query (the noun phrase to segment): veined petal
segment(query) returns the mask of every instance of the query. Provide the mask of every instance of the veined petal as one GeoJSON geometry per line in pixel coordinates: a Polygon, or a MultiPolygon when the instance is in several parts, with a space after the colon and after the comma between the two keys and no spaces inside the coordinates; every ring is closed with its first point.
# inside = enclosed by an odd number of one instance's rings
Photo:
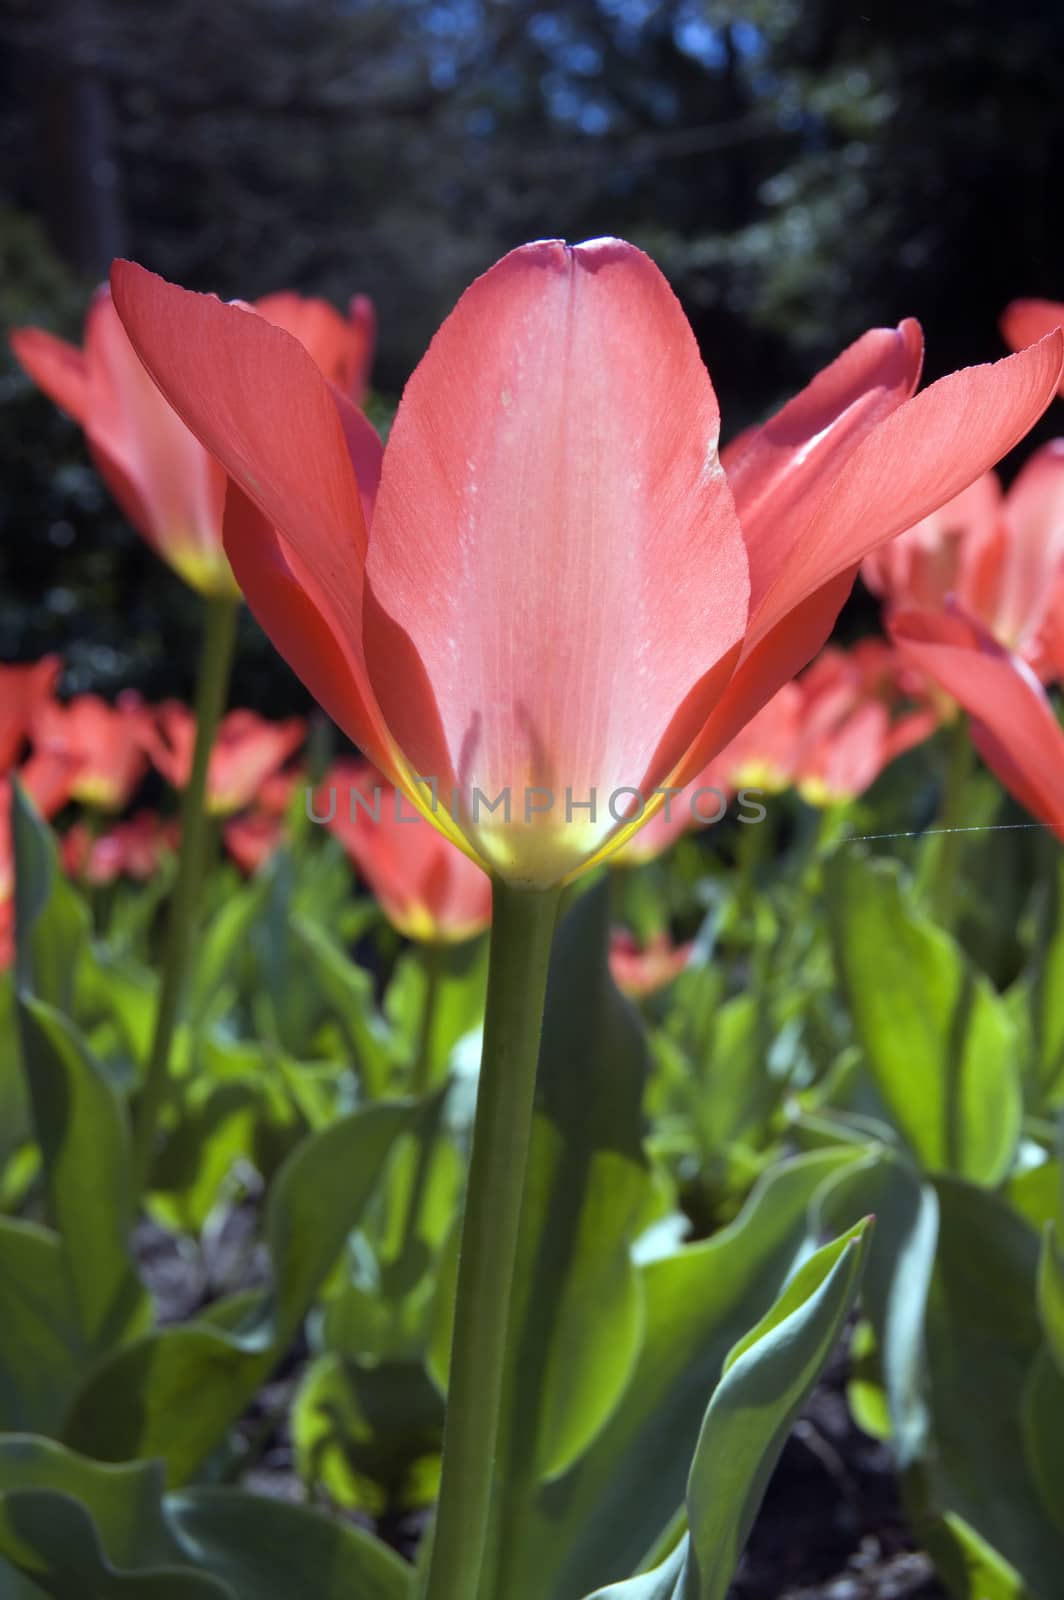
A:
{"type": "Polygon", "coordinates": [[[665,777],[720,692],[719,671],[746,628],[747,559],[726,480],[717,460],[719,410],[686,319],[660,272],[635,248],[609,239],[571,248],[552,240],[513,251],[468,289],[408,384],[389,438],[366,566],[378,612],[366,615],[367,657],[377,696],[408,757],[422,774],[456,773],[465,799],[476,789],[492,798],[509,788],[519,812],[528,789],[551,793],[555,806],[539,823],[467,817],[459,825],[505,876],[550,882],[585,860],[618,825],[607,804],[620,787],[652,788],[665,777]],[[423,696],[422,671],[435,693],[440,728],[410,712],[423,696]],[[565,817],[566,794],[582,803],[595,791],[598,813],[565,817]]]}
{"type": "Polygon", "coordinates": [[[872,329],[857,340],[763,426],[748,430],[729,446],[725,463],[750,559],[752,612],[770,587],[782,561],[792,554],[823,493],[867,434],[911,396],[919,380],[923,356],[923,339],[919,323],[908,318],[895,329],[872,329]]]}
{"type": "Polygon", "coordinates": [[[941,613],[907,612],[890,619],[889,628],[901,655],[940,686],[971,715],[973,740],[987,764],[1020,803],[1064,838],[1064,735],[1042,687],[1028,667],[997,644],[988,633],[970,619],[941,613]]]}
{"type": "Polygon", "coordinates": [[[1048,606],[1058,598],[1057,586],[1064,568],[1064,439],[1053,439],[1029,457],[1007,493],[1004,510],[1007,537],[996,597],[995,633],[1004,641],[1017,646],[1035,635],[1043,622],[1048,606]]]}
{"type": "Polygon", "coordinates": [[[239,486],[244,496],[231,496],[226,532],[233,569],[255,615],[281,652],[352,739],[392,773],[395,752],[366,677],[362,644],[362,610],[366,529],[338,398],[298,340],[251,311],[177,288],[132,263],[117,262],[112,271],[115,302],[143,361],[178,413],[239,486]]]}
{"type": "Polygon", "coordinates": [[[357,404],[363,399],[368,382],[369,369],[373,353],[375,327],[371,307],[368,316],[363,308],[370,303],[363,297],[354,297],[351,317],[345,317],[328,302],[289,291],[279,291],[255,301],[254,309],[271,323],[288,331],[303,345],[327,379],[357,404]]]}
{"type": "Polygon", "coordinates": [[[909,527],[952,498],[1011,449],[1026,434],[1049,404],[1060,378],[1064,341],[1059,330],[1033,347],[994,363],[968,368],[945,377],[893,410],[858,446],[824,494],[798,540],[791,546],[753,615],[749,643],[754,644],[808,595],[856,564],[876,546],[909,527]]]}

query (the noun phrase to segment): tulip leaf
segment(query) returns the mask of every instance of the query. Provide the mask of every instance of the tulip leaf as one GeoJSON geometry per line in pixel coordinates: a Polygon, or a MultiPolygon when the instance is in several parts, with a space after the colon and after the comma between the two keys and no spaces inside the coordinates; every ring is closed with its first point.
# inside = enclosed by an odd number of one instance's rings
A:
{"type": "Polygon", "coordinates": [[[929,1425],[926,1390],[925,1320],[938,1236],[938,1201],[933,1186],[923,1181],[906,1159],[884,1145],[844,1170],[823,1187],[817,1209],[823,1229],[837,1230],[873,1213],[877,1223],[870,1237],[862,1285],[862,1303],[874,1331],[874,1342],[888,1408],[893,1452],[899,1469],[905,1470],[925,1453],[929,1425]]]}
{"type": "Polygon", "coordinates": [[[1044,1347],[1036,1300],[1039,1236],[996,1195],[957,1179],[941,1178],[936,1183],[940,1208],[940,1236],[926,1322],[929,1392],[933,1444],[922,1477],[929,1527],[944,1517],[958,1517],[982,1542],[1016,1570],[1035,1596],[1055,1594],[1064,1564],[1064,1528],[1055,1527],[1043,1507],[1023,1428],[1031,1372],[1044,1347]]]}
{"type": "Polygon", "coordinates": [[[223,1581],[236,1600],[401,1600],[412,1600],[413,1569],[391,1550],[359,1528],[338,1521],[315,1510],[230,1489],[198,1488],[173,1493],[165,1500],[166,1517],[181,1544],[208,1573],[223,1581]]]}
{"type": "Polygon", "coordinates": [[[25,995],[19,1001],[23,1041],[49,1211],[58,1228],[70,1288],[71,1304],[86,1345],[103,1352],[146,1321],[149,1309],[129,1256],[127,1241],[133,1221],[128,1128],[124,1105],[72,1022],[49,1005],[25,995]]]}
{"type": "Polygon", "coordinates": [[[687,1500],[690,1533],[689,1576],[682,1593],[694,1600],[723,1600],[773,1469],[797,1415],[839,1339],[859,1286],[867,1227],[863,1225],[821,1249],[802,1266],[768,1314],[730,1353],[720,1382],[710,1400],[688,1481],[687,1500]]]}
{"type": "Polygon", "coordinates": [[[736,1221],[710,1239],[657,1257],[638,1269],[647,1313],[642,1344],[621,1403],[572,1470],[544,1485],[510,1529],[515,1546],[507,1600],[565,1600],[635,1571],[683,1502],[686,1478],[707,1399],[718,1382],[729,1350],[767,1311],[796,1266],[809,1254],[807,1210],[823,1182],[855,1157],[849,1148],[814,1152],[780,1163],[759,1182],[736,1221]]]}
{"type": "Polygon", "coordinates": [[[18,989],[56,1007],[64,1016],[73,1014],[78,977],[89,936],[89,914],[80,897],[59,871],[54,837],[16,781],[12,785],[11,818],[15,860],[16,948],[16,977],[18,989]]]}
{"type": "Polygon", "coordinates": [[[956,1600],[1035,1600],[1034,1595],[1019,1573],[961,1517],[952,1512],[939,1518],[917,1524],[917,1533],[933,1558],[938,1574],[956,1600]]]}
{"type": "Polygon", "coordinates": [[[1050,1354],[1064,1376],[1064,1257],[1057,1242],[1057,1231],[1051,1222],[1044,1231],[1038,1278],[1038,1300],[1041,1319],[1050,1354]]]}
{"type": "Polygon", "coordinates": [[[2,1430],[49,1433],[58,1431],[70,1401],[92,1362],[73,1305],[66,1253],[59,1237],[35,1223],[0,1218],[0,1426],[2,1430]]]}
{"type": "Polygon", "coordinates": [[[392,1049],[388,1028],[376,1011],[372,978],[370,974],[352,962],[324,929],[304,914],[296,914],[291,919],[290,930],[293,940],[310,970],[314,984],[337,1019],[363,1090],[368,1099],[380,1099],[387,1091],[392,1049]]]}
{"type": "Polygon", "coordinates": [[[56,1600],[197,1600],[293,1600],[311,1594],[317,1600],[411,1600],[412,1569],[371,1535],[304,1507],[255,1496],[236,1489],[201,1488],[164,1495],[162,1466],[146,1462],[106,1465],[85,1458],[47,1440],[11,1435],[0,1439],[0,1554],[56,1600]]]}
{"type": "Polygon", "coordinates": [[[134,1343],[99,1368],[77,1397],[63,1435],[70,1445],[107,1461],[157,1456],[166,1462],[170,1483],[185,1483],[224,1436],[294,1338],[312,1302],[378,1182],[396,1136],[410,1115],[406,1105],[382,1104],[356,1112],[304,1140],[291,1155],[272,1186],[265,1227],[273,1274],[272,1289],[247,1308],[235,1327],[200,1322],[161,1330],[134,1343]]]}
{"type": "Polygon", "coordinates": [[[596,1593],[603,1600],[724,1600],[771,1474],[793,1423],[839,1339],[858,1290],[868,1229],[864,1224],[822,1248],[803,1265],[762,1320],[733,1347],[706,1411],[687,1482],[686,1505],[689,1532],[680,1545],[655,1570],[596,1593]]]}
{"type": "Polygon", "coordinates": [[[1025,1012],[1028,1075],[1038,1104],[1059,1102],[1064,1092],[1064,856],[1058,849],[1052,870],[1045,876],[1044,891],[1028,966],[1010,994],[1025,1012]]]}
{"type": "Polygon", "coordinates": [[[928,1171],[952,1173],[992,1187],[1007,1175],[1019,1137],[1023,1101],[1014,1050],[1014,1031],[1006,1007],[983,976],[972,968],[958,945],[917,911],[896,864],[868,858],[849,848],[836,851],[823,865],[835,959],[857,1041],[882,1100],[918,1160],[928,1171]]]}

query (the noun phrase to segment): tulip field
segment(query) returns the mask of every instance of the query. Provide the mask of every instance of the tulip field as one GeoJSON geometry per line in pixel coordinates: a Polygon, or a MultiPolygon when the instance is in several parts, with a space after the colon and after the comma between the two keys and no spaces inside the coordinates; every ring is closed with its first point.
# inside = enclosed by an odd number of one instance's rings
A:
{"type": "Polygon", "coordinates": [[[81,431],[86,462],[158,560],[158,581],[196,594],[203,639],[194,701],[70,692],[65,666],[79,619],[48,653],[0,664],[0,1600],[1019,1600],[1064,1596],[1064,520],[1064,439],[1027,440],[1044,415],[1063,420],[1064,305],[1026,299],[1002,308],[1000,358],[922,385],[923,333],[915,321],[867,331],[762,423],[736,431],[665,274],[633,244],[521,245],[470,284],[393,404],[373,391],[375,308],[278,292],[251,303],[192,293],[124,260],[89,305],[80,346],[33,326],[6,329],[19,370],[81,431]],[[247,608],[306,693],[306,715],[265,716],[232,691],[247,608]],[[864,594],[870,630],[835,627],[852,592],[864,594]]]}

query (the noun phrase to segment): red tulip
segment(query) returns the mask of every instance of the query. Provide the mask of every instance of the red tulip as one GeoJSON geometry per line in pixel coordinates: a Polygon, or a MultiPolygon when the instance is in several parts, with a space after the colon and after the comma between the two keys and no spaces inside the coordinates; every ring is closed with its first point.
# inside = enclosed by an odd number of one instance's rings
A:
{"type": "MultiPolygon", "coordinates": [[[[184,580],[205,594],[239,595],[221,540],[226,474],[190,432],[149,377],[126,336],[107,289],[96,294],[86,320],[82,350],[36,327],[17,330],[11,336],[11,348],[26,372],[52,400],[82,426],[95,464],[127,518],[184,580]]],[[[268,297],[254,309],[305,341],[312,357],[344,391],[362,396],[372,346],[373,312],[363,297],[353,303],[349,322],[324,303],[284,293],[268,297]]]]}
{"type": "MultiPolygon", "coordinates": [[[[234,710],[221,719],[211,752],[207,783],[207,809],[212,815],[227,816],[248,806],[302,743],[306,724],[299,718],[273,724],[248,710],[234,710]]],[[[195,715],[179,701],[169,701],[157,708],[148,719],[143,741],[154,766],[175,789],[185,789],[191,775],[196,735],[195,715]]]]}
{"type": "Polygon", "coordinates": [[[666,932],[657,933],[643,947],[628,930],[619,928],[612,931],[610,939],[609,964],[614,981],[624,994],[634,999],[645,998],[667,986],[688,965],[694,943],[674,945],[666,932]]]}
{"type": "Polygon", "coordinates": [[[922,348],[916,324],[865,335],[780,414],[730,453],[726,478],[717,459],[717,400],[682,311],[654,264],[628,244],[608,239],[572,248],[547,240],[513,251],[467,290],[408,384],[381,463],[298,343],[236,308],[177,289],[127,262],[113,268],[115,302],[137,350],[177,410],[241,486],[227,513],[227,549],[248,600],[273,641],[340,726],[422,809],[431,810],[424,777],[437,782],[436,823],[485,866],[514,883],[542,887],[573,876],[627,836],[657,804],[661,785],[685,786],[825,641],[863,555],[956,494],[1023,436],[1049,402],[1061,372],[1061,335],[1003,362],[954,374],[913,399],[922,348]],[[510,793],[514,810],[487,812],[475,800],[510,793]],[[369,533],[363,511],[382,471],[369,533]]]}
{"type": "Polygon", "coordinates": [[[62,856],[64,868],[68,875],[96,887],[106,886],[125,876],[139,882],[147,882],[156,874],[165,858],[177,849],[179,826],[175,821],[165,821],[155,812],[143,809],[126,821],[120,822],[105,834],[94,836],[85,823],[77,823],[67,831],[62,842],[62,856]]]}
{"type": "Polygon", "coordinates": [[[325,817],[390,922],[406,937],[423,943],[451,943],[465,941],[485,931],[491,920],[491,888],[485,873],[410,807],[402,794],[363,765],[341,764],[336,767],[316,796],[315,816],[325,817]]]}
{"type": "Polygon", "coordinates": [[[861,568],[866,581],[895,610],[936,609],[955,599],[963,612],[980,621],[1001,644],[1023,657],[1043,676],[1052,674],[1054,643],[1064,632],[1064,439],[1057,439],[1033,453],[1004,497],[994,473],[986,474],[950,504],[866,559],[861,568]]]}
{"type": "MultiPolygon", "coordinates": [[[[1014,350],[1020,350],[1034,343],[1050,332],[1064,326],[1064,303],[1034,298],[1014,300],[1006,309],[1001,319],[1001,330],[1006,343],[1014,350]]],[[[1064,382],[1060,389],[1064,395],[1064,382]]]]}
{"type": "Polygon", "coordinates": [[[127,691],[113,707],[94,695],[79,696],[66,703],[48,701],[40,710],[31,729],[37,748],[64,757],[71,766],[70,797],[101,811],[117,813],[124,809],[148,767],[143,744],[148,712],[137,694],[127,691]]]}
{"type": "Polygon", "coordinates": [[[226,848],[240,870],[250,876],[272,857],[285,841],[288,831],[286,819],[300,774],[294,771],[277,772],[265,781],[255,797],[252,809],[227,821],[223,832],[223,838],[226,848]]]}
{"type": "Polygon", "coordinates": [[[986,763],[1020,804],[1064,839],[1064,735],[1042,686],[1027,664],[1001,647],[978,622],[959,614],[912,612],[900,614],[889,621],[890,631],[900,652],[913,666],[934,680],[970,714],[973,741],[986,763]]]}
{"type": "Polygon", "coordinates": [[[848,651],[827,648],[798,681],[803,703],[799,738],[794,757],[794,773],[799,792],[810,804],[821,806],[852,800],[864,792],[894,759],[932,735],[940,717],[930,705],[909,706],[902,690],[903,665],[887,643],[869,638],[848,651]]]}
{"type": "Polygon", "coordinates": [[[53,692],[61,667],[58,657],[48,656],[33,664],[0,665],[0,774],[8,771],[17,761],[34,720],[53,692]]]}

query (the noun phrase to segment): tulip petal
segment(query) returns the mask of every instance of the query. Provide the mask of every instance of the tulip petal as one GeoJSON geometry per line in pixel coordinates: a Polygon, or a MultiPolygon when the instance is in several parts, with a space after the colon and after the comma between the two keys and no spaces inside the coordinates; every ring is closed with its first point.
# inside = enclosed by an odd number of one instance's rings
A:
{"type": "Polygon", "coordinates": [[[230,559],[251,609],[285,658],[349,736],[392,774],[396,757],[366,677],[361,646],[366,529],[337,396],[297,339],[250,311],[177,288],[130,262],[116,262],[112,274],[115,302],[142,360],[179,414],[245,493],[231,498],[226,531],[230,559]]]}
{"type": "Polygon", "coordinates": [[[864,334],[762,427],[749,430],[730,446],[725,462],[750,558],[752,612],[769,588],[781,562],[796,551],[802,533],[825,490],[867,434],[911,396],[920,378],[924,341],[918,322],[908,318],[895,329],[874,329],[864,334]]]}
{"type": "Polygon", "coordinates": [[[81,350],[66,341],[39,329],[25,328],[12,331],[9,342],[16,359],[30,378],[57,406],[81,425],[85,424],[88,405],[88,377],[85,359],[81,350]]]}
{"type": "MultiPolygon", "coordinates": [[[[576,247],[547,240],[513,251],[464,294],[407,386],[387,447],[366,567],[380,615],[367,621],[367,661],[390,727],[405,719],[403,748],[422,774],[454,768],[466,794],[474,787],[493,797],[507,786],[541,786],[557,794],[557,821],[564,821],[563,790],[584,801],[594,787],[601,809],[594,824],[520,831],[559,835],[544,845],[583,859],[616,825],[605,806],[614,788],[658,783],[681,751],[661,747],[676,713],[701,685],[703,721],[719,688],[717,670],[745,631],[748,586],[746,557],[728,486],[717,461],[718,410],[689,326],[665,279],[641,252],[614,240],[576,247]],[[443,721],[443,746],[415,726],[408,709],[420,691],[392,647],[397,633],[407,637],[406,663],[422,666],[435,691],[443,721]]],[[[507,873],[513,864],[502,846],[494,859],[507,873]]]]}
{"type": "Polygon", "coordinates": [[[902,404],[861,442],[823,497],[800,538],[791,546],[754,616],[751,637],[752,644],[805,597],[860,561],[873,548],[909,527],[952,498],[1011,449],[1026,434],[1049,404],[1060,378],[1064,341],[1059,330],[1029,349],[994,363],[968,368],[945,377],[902,404]]]}
{"type": "Polygon", "coordinates": [[[287,331],[303,345],[328,380],[357,404],[364,396],[373,346],[373,331],[361,317],[346,318],[329,303],[321,298],[309,298],[290,291],[280,291],[255,301],[254,309],[270,323],[287,331]]]}
{"type": "Polygon", "coordinates": [[[364,663],[345,632],[343,619],[332,602],[332,597],[234,479],[230,478],[225,507],[224,540],[229,560],[253,612],[277,649],[328,716],[395,781],[401,781],[393,741],[382,723],[375,701],[367,691],[364,663]]]}
{"type": "Polygon", "coordinates": [[[1004,650],[972,619],[938,613],[906,612],[892,617],[888,626],[901,656],[937,683],[971,715],[973,740],[984,760],[1014,797],[1037,818],[1053,828],[1064,840],[1064,734],[1038,681],[1027,666],[1004,650]]]}

